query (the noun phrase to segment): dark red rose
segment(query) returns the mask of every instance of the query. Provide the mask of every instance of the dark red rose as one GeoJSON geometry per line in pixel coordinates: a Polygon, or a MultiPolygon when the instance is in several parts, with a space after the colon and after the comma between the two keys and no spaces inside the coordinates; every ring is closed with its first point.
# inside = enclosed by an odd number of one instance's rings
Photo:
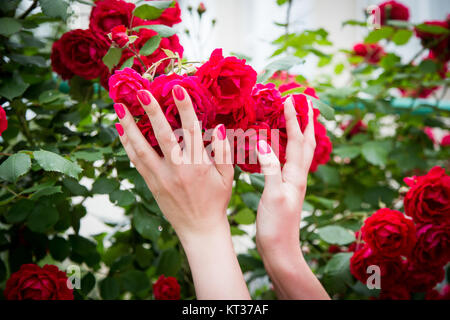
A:
{"type": "Polygon", "coordinates": [[[372,273],[367,271],[367,268],[372,265],[380,267],[381,287],[384,288],[388,288],[396,283],[400,282],[404,275],[404,271],[405,267],[400,257],[391,258],[389,259],[375,254],[373,250],[365,243],[364,247],[354,253],[350,260],[350,270],[355,278],[365,284],[368,278],[372,273]]]}
{"type": "Polygon", "coordinates": [[[333,254],[343,252],[342,248],[340,246],[336,245],[330,245],[328,249],[328,252],[333,254]]]}
{"type": "Polygon", "coordinates": [[[172,277],[165,277],[162,274],[158,279],[153,286],[153,290],[154,296],[156,300],[180,300],[180,286],[176,278],[172,277]]]}
{"type": "MultiPolygon", "coordinates": [[[[172,90],[175,85],[179,85],[185,89],[190,97],[198,119],[201,123],[203,129],[211,128],[210,124],[214,116],[214,111],[211,106],[209,92],[204,89],[201,85],[198,78],[194,76],[183,76],[177,74],[163,75],[155,78],[148,89],[159,103],[167,119],[173,130],[182,128],[181,122],[175,102],[172,94],[172,90]]],[[[144,115],[137,124],[143,134],[152,146],[161,154],[160,150],[148,117],[144,115]]]]}
{"type": "MultiPolygon", "coordinates": [[[[181,22],[181,11],[179,5],[177,1],[175,1],[175,5],[164,10],[160,17],[154,20],[146,21],[145,20],[145,24],[160,24],[170,26],[170,27],[176,24],[181,22]]],[[[154,1],[152,0],[145,0],[148,1],[154,1]]]]}
{"type": "Polygon", "coordinates": [[[53,71],[60,75],[63,80],[67,80],[73,78],[74,74],[63,62],[61,58],[62,54],[63,56],[62,48],[63,50],[62,43],[60,40],[54,42],[52,46],[51,59],[51,63],[53,71]]]}
{"type": "Polygon", "coordinates": [[[412,292],[426,292],[433,288],[444,279],[445,273],[443,266],[437,267],[432,267],[425,265],[419,265],[411,262],[407,262],[406,272],[406,276],[404,282],[408,289],[412,292]]]}
{"type": "Polygon", "coordinates": [[[145,112],[137,98],[137,91],[144,89],[148,91],[150,87],[150,83],[148,79],[144,78],[138,73],[134,70],[130,68],[125,68],[125,69],[116,71],[114,75],[109,78],[109,94],[112,100],[117,103],[124,103],[132,115],[136,116],[143,115],[145,112]]]}
{"type": "Polygon", "coordinates": [[[440,144],[444,147],[445,146],[449,146],[450,144],[450,134],[447,134],[447,135],[443,137],[440,144]]]}
{"type": "Polygon", "coordinates": [[[384,50],[380,45],[376,44],[370,44],[358,43],[353,47],[353,51],[356,56],[360,56],[363,57],[366,62],[370,64],[377,64],[385,54],[386,54],[384,50]]]}
{"type": "MultiPolygon", "coordinates": [[[[348,131],[347,135],[348,137],[352,137],[357,134],[361,133],[366,132],[367,128],[367,126],[362,120],[358,120],[355,124],[353,124],[352,128],[348,131]]],[[[349,120],[340,124],[340,129],[344,131],[351,125],[352,125],[353,120],[349,120]]]]}
{"type": "Polygon", "coordinates": [[[416,243],[415,227],[413,221],[407,218],[404,214],[399,211],[384,208],[377,211],[365,220],[361,230],[364,240],[376,254],[384,257],[391,258],[403,255],[408,256],[416,243]]]}
{"type": "MultiPolygon", "coordinates": [[[[121,0],[102,0],[94,2],[96,3],[91,12],[89,28],[98,35],[107,39],[107,35],[111,32],[114,27],[123,25],[129,28],[130,26],[132,15],[135,5],[131,3],[121,0]]],[[[132,19],[137,22],[138,22],[139,18],[132,19]]],[[[134,27],[137,23],[133,23],[134,27]]]]}
{"type": "Polygon", "coordinates": [[[418,265],[435,266],[443,266],[450,261],[450,224],[425,224],[417,227],[417,243],[413,251],[412,258],[418,265]]]}
{"type": "Polygon", "coordinates": [[[420,98],[425,99],[431,96],[439,87],[435,86],[435,87],[426,88],[412,89],[399,88],[399,89],[401,93],[402,97],[407,97],[420,98]]]}
{"type": "Polygon", "coordinates": [[[53,265],[46,265],[42,268],[34,264],[23,264],[19,270],[11,275],[6,284],[4,295],[7,300],[73,300],[73,290],[68,288],[67,283],[67,278],[66,274],[53,265]]]}
{"type": "Polygon", "coordinates": [[[97,37],[89,30],[75,29],[64,34],[53,46],[55,53],[51,55],[56,59],[52,64],[55,71],[61,74],[63,77],[68,78],[69,74],[69,71],[85,79],[90,80],[97,78],[104,72],[107,67],[103,64],[102,59],[108,49],[108,43],[102,38],[97,37]],[[61,65],[65,66],[65,70],[61,68],[61,65]]]}
{"type": "Polygon", "coordinates": [[[6,118],[6,113],[2,106],[0,104],[0,136],[1,136],[3,132],[7,129],[8,125],[7,116],[6,118]]]}
{"type": "MultiPolygon", "coordinates": [[[[446,34],[438,34],[422,31],[416,28],[415,27],[415,32],[416,36],[420,39],[423,46],[430,49],[434,57],[440,60],[444,61],[448,61],[450,58],[450,49],[449,45],[450,39],[450,35],[446,34]]],[[[450,28],[449,21],[425,21],[425,25],[436,26],[448,29],[450,28]]]]}
{"type": "Polygon", "coordinates": [[[327,135],[327,131],[324,125],[319,122],[318,117],[320,113],[318,109],[314,109],[314,123],[316,143],[316,147],[310,169],[310,172],[315,172],[319,165],[325,164],[329,161],[332,150],[332,144],[330,139],[327,135]]]}
{"type": "Polygon", "coordinates": [[[215,124],[223,123],[227,128],[234,129],[241,128],[245,130],[249,124],[253,123],[255,119],[254,111],[254,107],[250,105],[251,101],[250,97],[252,89],[256,82],[256,73],[251,66],[246,65],[245,60],[241,60],[235,57],[223,57],[222,53],[222,49],[215,49],[211,55],[210,59],[199,68],[196,73],[204,87],[210,91],[216,111],[217,118],[215,124]]]}
{"type": "Polygon", "coordinates": [[[111,39],[119,48],[123,48],[128,43],[129,39],[128,35],[127,34],[127,29],[124,25],[120,25],[113,28],[112,27],[111,34],[111,39]]]}
{"type": "Polygon", "coordinates": [[[438,166],[434,166],[426,175],[418,177],[406,178],[405,182],[410,188],[405,197],[404,200],[405,213],[413,218],[416,223],[421,223],[446,224],[450,224],[450,176],[446,174],[444,169],[438,166]]]}
{"type": "Polygon", "coordinates": [[[408,21],[410,16],[408,7],[396,1],[387,1],[382,3],[378,6],[380,10],[380,23],[381,25],[385,25],[387,20],[397,20],[408,21]]]}
{"type": "Polygon", "coordinates": [[[398,286],[393,286],[387,289],[386,290],[382,288],[379,297],[380,300],[410,300],[411,298],[410,291],[409,293],[408,289],[403,286],[397,285],[398,286]]]}

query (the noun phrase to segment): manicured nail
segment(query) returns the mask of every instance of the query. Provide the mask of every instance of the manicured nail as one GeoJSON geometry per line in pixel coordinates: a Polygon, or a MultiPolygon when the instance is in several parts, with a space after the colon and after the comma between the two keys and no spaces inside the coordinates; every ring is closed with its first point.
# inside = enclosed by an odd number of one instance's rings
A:
{"type": "Polygon", "coordinates": [[[265,140],[259,140],[258,143],[257,147],[259,152],[262,154],[267,154],[271,152],[271,148],[270,147],[265,140]]]}
{"type": "Polygon", "coordinates": [[[151,101],[151,98],[148,92],[144,90],[139,90],[137,93],[138,98],[142,104],[147,105],[149,105],[151,101]]]}
{"type": "Polygon", "coordinates": [[[116,113],[120,120],[121,119],[125,116],[125,111],[123,105],[120,103],[116,103],[115,102],[114,107],[116,113]]]}
{"type": "Polygon", "coordinates": [[[220,125],[219,126],[217,130],[217,135],[220,140],[224,140],[226,137],[226,129],[224,125],[222,124],[220,125]]]}
{"type": "Polygon", "coordinates": [[[177,100],[182,101],[184,98],[184,92],[180,85],[176,85],[173,87],[173,91],[175,96],[177,100]]]}
{"type": "Polygon", "coordinates": [[[124,132],[122,125],[120,123],[116,123],[115,126],[117,131],[120,137],[121,136],[125,133],[124,132]]]}

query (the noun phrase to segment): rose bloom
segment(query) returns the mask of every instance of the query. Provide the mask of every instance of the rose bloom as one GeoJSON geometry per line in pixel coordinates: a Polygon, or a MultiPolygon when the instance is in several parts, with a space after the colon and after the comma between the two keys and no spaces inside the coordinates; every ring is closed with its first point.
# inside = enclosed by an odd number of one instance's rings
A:
{"type": "Polygon", "coordinates": [[[445,275],[444,269],[442,266],[438,267],[434,267],[426,266],[415,264],[411,262],[405,262],[406,266],[406,276],[404,282],[407,288],[412,292],[426,292],[433,288],[444,279],[445,275]]]}
{"type": "Polygon", "coordinates": [[[111,33],[111,40],[120,48],[122,48],[128,43],[129,39],[127,33],[127,29],[125,26],[121,25],[112,28],[111,33]]]}
{"type": "MultiPolygon", "coordinates": [[[[353,126],[349,132],[347,133],[349,137],[352,137],[357,134],[365,132],[367,130],[367,126],[362,120],[358,120],[353,126]]],[[[353,120],[349,120],[345,122],[340,124],[340,128],[344,131],[352,124],[353,120]]]]}
{"type": "Polygon", "coordinates": [[[125,69],[116,71],[114,75],[109,78],[109,94],[112,100],[117,103],[123,103],[128,109],[133,116],[143,115],[145,112],[137,98],[137,91],[144,89],[149,90],[150,86],[149,80],[144,78],[138,73],[134,70],[130,68],[125,68],[125,69]]]}
{"type": "Polygon", "coordinates": [[[97,37],[89,30],[76,29],[66,33],[53,45],[52,62],[53,70],[58,73],[64,78],[69,78],[71,74],[77,75],[85,79],[90,80],[94,79],[100,76],[108,68],[103,64],[102,59],[108,49],[108,43],[102,38],[97,37]]]}
{"type": "Polygon", "coordinates": [[[447,134],[447,135],[443,137],[440,144],[444,147],[445,146],[449,146],[450,144],[450,134],[447,134]]]}
{"type": "Polygon", "coordinates": [[[405,213],[413,218],[413,220],[417,223],[450,224],[450,176],[446,174],[444,169],[438,166],[435,166],[424,176],[405,178],[404,181],[410,188],[410,189],[405,196],[404,201],[405,213]]]}
{"type": "Polygon", "coordinates": [[[329,161],[332,150],[332,144],[330,139],[327,135],[327,131],[325,126],[318,121],[318,117],[320,113],[318,109],[314,109],[314,126],[316,143],[316,147],[310,169],[310,172],[315,172],[319,165],[325,164],[329,161]]]}
{"type": "MultiPolygon", "coordinates": [[[[160,17],[154,20],[149,21],[145,21],[144,25],[145,24],[160,24],[170,26],[170,27],[176,24],[181,22],[181,11],[179,5],[177,1],[175,1],[175,5],[168,8],[164,10],[160,17]]],[[[152,0],[145,0],[148,1],[154,1],[152,0]]]]}
{"type": "Polygon", "coordinates": [[[408,256],[416,243],[415,228],[413,221],[409,219],[402,213],[398,211],[384,208],[377,211],[365,220],[361,230],[364,240],[376,254],[390,258],[403,255],[408,256]]]}
{"type": "Polygon", "coordinates": [[[450,261],[450,224],[425,224],[427,225],[422,225],[417,228],[417,243],[413,250],[412,259],[418,263],[416,264],[431,266],[443,266],[450,261]]]}
{"type": "Polygon", "coordinates": [[[53,265],[46,265],[42,268],[34,264],[23,264],[19,270],[11,275],[6,284],[4,295],[7,300],[73,300],[73,290],[68,288],[67,283],[67,278],[66,274],[53,265]]]}
{"type": "Polygon", "coordinates": [[[158,279],[153,286],[153,292],[156,300],[180,300],[180,286],[176,278],[172,277],[166,277],[162,274],[158,279]]]}
{"type": "Polygon", "coordinates": [[[408,21],[410,16],[408,7],[396,1],[387,1],[378,5],[378,6],[380,10],[380,23],[381,25],[385,25],[387,20],[397,20],[408,21]]]}
{"type": "Polygon", "coordinates": [[[0,136],[1,136],[3,132],[7,129],[8,125],[7,116],[6,118],[6,113],[2,106],[0,104],[0,136]]]}
{"type": "MultiPolygon", "coordinates": [[[[193,76],[182,76],[174,73],[170,75],[163,75],[156,77],[150,85],[149,90],[160,105],[167,119],[173,130],[182,128],[181,120],[172,94],[172,90],[175,85],[179,85],[185,89],[190,97],[196,114],[198,119],[201,123],[203,129],[211,128],[210,123],[214,117],[214,111],[211,105],[209,92],[202,87],[197,77],[193,76]]],[[[146,115],[141,118],[137,124],[144,136],[155,149],[162,155],[152,128],[151,123],[146,115]]]]}
{"type": "MultiPolygon", "coordinates": [[[[107,39],[107,35],[111,32],[114,27],[123,25],[129,28],[135,4],[120,0],[101,0],[95,2],[95,5],[91,11],[89,28],[98,35],[107,39]]],[[[140,21],[142,20],[136,17],[136,22],[140,21]]],[[[135,22],[133,26],[137,25],[135,22]]]]}
{"type": "Polygon", "coordinates": [[[366,62],[370,64],[377,64],[381,59],[386,54],[384,50],[380,45],[376,44],[370,44],[358,43],[353,47],[353,51],[356,56],[360,56],[363,57],[366,62]]]}
{"type": "Polygon", "coordinates": [[[387,290],[382,289],[379,296],[380,301],[381,300],[410,300],[411,298],[410,291],[409,293],[408,289],[403,286],[399,285],[388,288],[387,290]]]}
{"type": "Polygon", "coordinates": [[[350,271],[355,278],[365,284],[371,273],[367,273],[367,267],[374,265],[380,267],[381,285],[382,288],[388,289],[400,281],[404,276],[404,269],[405,267],[400,257],[389,258],[389,259],[378,255],[366,244],[365,246],[354,253],[350,260],[350,271]]]}
{"type": "Polygon", "coordinates": [[[234,129],[241,128],[245,130],[255,119],[254,108],[251,104],[250,96],[253,88],[256,82],[256,73],[254,69],[245,63],[245,61],[234,57],[223,57],[222,53],[222,49],[215,49],[212,53],[210,59],[199,68],[196,73],[202,84],[212,94],[212,102],[216,109],[216,119],[215,124],[223,123],[227,128],[234,129]]]}
{"type": "MultiPolygon", "coordinates": [[[[449,48],[450,37],[449,35],[435,34],[418,30],[419,29],[415,28],[415,32],[416,36],[420,39],[423,46],[430,49],[434,57],[440,60],[444,61],[448,61],[450,58],[450,46],[449,48]]],[[[437,26],[448,29],[450,28],[449,21],[426,21],[425,23],[426,25],[437,26]]]]}
{"type": "Polygon", "coordinates": [[[425,99],[431,96],[439,87],[435,86],[436,87],[424,88],[420,88],[419,90],[413,89],[411,89],[399,88],[402,97],[407,97],[420,98],[425,99]]]}

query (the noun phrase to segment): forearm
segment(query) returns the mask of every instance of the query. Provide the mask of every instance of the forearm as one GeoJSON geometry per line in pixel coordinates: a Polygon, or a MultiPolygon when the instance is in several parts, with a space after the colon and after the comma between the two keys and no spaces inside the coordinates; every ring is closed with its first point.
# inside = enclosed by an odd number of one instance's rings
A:
{"type": "Polygon", "coordinates": [[[229,226],[226,219],[223,224],[205,234],[197,234],[185,237],[180,237],[188,259],[192,274],[196,291],[197,299],[201,300],[208,299],[222,299],[226,300],[239,299],[251,299],[232,244],[229,226]]]}

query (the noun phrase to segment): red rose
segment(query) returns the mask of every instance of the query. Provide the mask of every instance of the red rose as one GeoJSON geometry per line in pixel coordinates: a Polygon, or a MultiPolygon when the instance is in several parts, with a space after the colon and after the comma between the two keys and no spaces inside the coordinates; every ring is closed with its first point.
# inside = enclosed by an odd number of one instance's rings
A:
{"type": "Polygon", "coordinates": [[[380,23],[381,25],[385,25],[387,20],[397,20],[408,21],[409,19],[409,8],[400,3],[396,1],[387,1],[382,3],[378,6],[380,10],[380,23]]]}
{"type": "Polygon", "coordinates": [[[355,278],[365,284],[368,278],[372,273],[368,272],[367,268],[372,265],[380,267],[381,285],[382,288],[388,288],[402,279],[404,274],[404,265],[399,257],[397,257],[390,259],[375,254],[366,243],[366,245],[354,253],[350,260],[350,270],[355,278]]]}
{"type": "Polygon", "coordinates": [[[235,57],[228,57],[224,58],[222,54],[222,49],[215,49],[211,55],[210,59],[199,68],[196,73],[204,87],[210,91],[216,111],[217,116],[215,124],[223,123],[227,128],[241,128],[245,130],[248,125],[254,121],[254,110],[253,106],[249,106],[252,89],[256,82],[256,73],[253,68],[245,64],[245,60],[241,60],[235,57]]]}
{"type": "Polygon", "coordinates": [[[8,125],[8,122],[6,117],[6,113],[4,109],[3,109],[1,105],[0,106],[0,136],[1,136],[3,132],[7,129],[8,125]]]}
{"type": "Polygon", "coordinates": [[[450,144],[450,134],[448,134],[442,138],[441,142],[441,146],[449,146],[450,144]]]}
{"type": "Polygon", "coordinates": [[[414,89],[410,89],[400,88],[399,89],[401,93],[402,97],[407,97],[420,98],[425,99],[431,96],[439,87],[435,86],[436,87],[426,88],[421,88],[418,90],[414,89]]]}
{"type": "Polygon", "coordinates": [[[363,57],[366,62],[370,64],[377,64],[385,54],[386,54],[384,50],[380,45],[376,44],[370,44],[358,43],[353,47],[353,51],[356,56],[360,56],[363,57]]]}
{"type": "Polygon", "coordinates": [[[61,41],[55,41],[52,46],[51,59],[51,63],[53,71],[60,75],[63,80],[67,80],[73,78],[74,74],[62,61],[61,57],[63,54],[62,49],[63,49],[61,41]]]}
{"type": "MultiPolygon", "coordinates": [[[[172,90],[175,85],[181,86],[186,90],[190,97],[197,116],[202,125],[203,129],[212,128],[209,124],[214,117],[213,110],[211,106],[209,94],[200,84],[199,79],[194,76],[182,76],[175,73],[170,75],[162,75],[155,78],[148,89],[159,103],[167,119],[173,130],[178,129],[182,127],[181,122],[176,105],[173,98],[172,90]]],[[[137,124],[143,134],[152,146],[161,154],[148,117],[144,115],[137,124]]]]}
{"type": "Polygon", "coordinates": [[[90,80],[97,78],[105,71],[106,67],[101,60],[108,50],[108,43],[102,38],[98,38],[89,30],[76,29],[66,33],[52,46],[55,51],[51,56],[55,59],[52,63],[54,70],[59,73],[65,78],[69,78],[69,71],[85,79],[90,80]],[[61,65],[65,66],[65,70],[61,68],[61,65]]]}
{"type": "MultiPolygon", "coordinates": [[[[350,137],[352,137],[357,134],[365,132],[367,130],[367,126],[362,120],[358,120],[349,131],[347,134],[350,137]]],[[[344,131],[352,124],[353,120],[349,120],[345,122],[340,124],[340,129],[344,131]]]]}
{"type": "Polygon", "coordinates": [[[405,215],[398,211],[384,208],[377,211],[365,220],[361,230],[364,240],[376,254],[382,256],[390,258],[403,255],[408,256],[416,243],[415,228],[413,221],[405,217],[405,215]]]}
{"type": "Polygon", "coordinates": [[[405,183],[411,187],[404,199],[405,213],[413,218],[413,220],[417,223],[450,224],[450,176],[446,174],[444,169],[438,166],[435,166],[424,176],[408,178],[405,179],[405,183]]]}
{"type": "MultiPolygon", "coordinates": [[[[111,32],[114,27],[122,25],[130,27],[132,15],[135,5],[122,0],[102,0],[94,2],[96,3],[91,12],[89,28],[94,32],[107,39],[107,34],[111,32]]],[[[134,18],[133,21],[143,21],[138,18],[134,18]]],[[[137,25],[135,22],[133,26],[137,25]]]]}
{"type": "Polygon", "coordinates": [[[206,12],[206,8],[203,2],[200,2],[200,3],[197,9],[198,14],[201,15],[205,12],[206,12]]]}
{"type": "Polygon", "coordinates": [[[343,251],[341,247],[337,245],[330,245],[328,249],[328,252],[333,254],[342,252],[343,251]]]}
{"type": "Polygon", "coordinates": [[[66,274],[53,265],[46,265],[42,268],[34,264],[23,264],[19,270],[11,275],[6,284],[4,295],[7,300],[73,300],[73,290],[68,288],[67,283],[67,278],[66,274]]]}
{"type": "MultiPolygon", "coordinates": [[[[170,26],[170,27],[176,24],[181,22],[181,11],[179,5],[177,1],[175,1],[175,5],[164,10],[160,17],[154,20],[144,22],[146,23],[144,24],[160,24],[170,26]]],[[[145,0],[148,1],[154,1],[152,0],[145,0]]]]}
{"type": "Polygon", "coordinates": [[[408,289],[412,292],[425,292],[433,288],[444,279],[445,273],[443,266],[437,267],[431,267],[419,265],[409,262],[406,268],[406,276],[404,282],[408,289]]]}
{"type": "Polygon", "coordinates": [[[111,33],[111,40],[121,48],[125,46],[128,43],[129,39],[127,33],[127,29],[125,26],[121,25],[112,28],[111,33]]]}
{"type": "MultiPolygon", "coordinates": [[[[416,28],[415,29],[416,36],[420,39],[423,46],[430,49],[434,57],[440,60],[447,61],[450,59],[450,46],[449,48],[450,36],[447,34],[436,34],[423,31],[416,28]]],[[[426,25],[437,26],[444,28],[449,29],[449,21],[426,21],[425,23],[426,25]]]]}
{"type": "Polygon", "coordinates": [[[134,70],[130,68],[125,68],[125,69],[116,71],[114,75],[109,78],[109,94],[112,100],[117,103],[124,103],[132,115],[136,116],[143,115],[145,112],[137,98],[137,91],[144,89],[149,90],[150,86],[149,80],[144,78],[138,73],[134,70]]]}
{"type": "Polygon", "coordinates": [[[314,109],[314,125],[315,131],[316,147],[310,169],[310,172],[315,172],[319,165],[325,164],[329,161],[332,150],[332,144],[330,139],[327,135],[327,131],[325,127],[318,121],[318,117],[320,113],[318,109],[314,109]]]}
{"type": "Polygon", "coordinates": [[[408,289],[403,286],[398,285],[389,288],[385,290],[386,289],[382,289],[380,293],[379,298],[381,300],[410,300],[411,298],[410,291],[409,293],[408,289]]]}
{"type": "Polygon", "coordinates": [[[172,277],[165,277],[162,274],[158,279],[153,285],[153,289],[154,295],[156,300],[180,300],[180,286],[176,278],[172,277]]]}
{"type": "Polygon", "coordinates": [[[441,266],[441,267],[450,261],[450,224],[438,224],[434,225],[430,224],[426,224],[417,228],[417,243],[413,251],[412,258],[418,265],[435,266],[441,266]]]}

